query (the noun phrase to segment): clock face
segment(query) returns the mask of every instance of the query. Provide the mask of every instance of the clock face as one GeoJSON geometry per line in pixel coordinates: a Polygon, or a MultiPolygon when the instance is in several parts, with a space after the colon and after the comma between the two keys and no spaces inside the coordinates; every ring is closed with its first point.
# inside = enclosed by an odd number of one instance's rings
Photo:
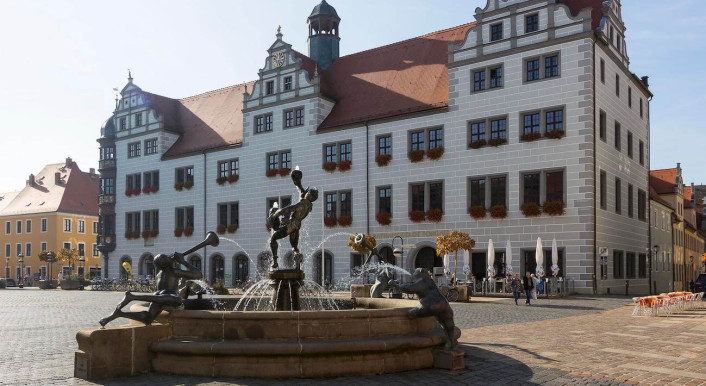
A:
{"type": "Polygon", "coordinates": [[[284,64],[285,60],[285,56],[284,52],[276,52],[278,53],[273,53],[271,57],[273,67],[280,67],[284,64]]]}

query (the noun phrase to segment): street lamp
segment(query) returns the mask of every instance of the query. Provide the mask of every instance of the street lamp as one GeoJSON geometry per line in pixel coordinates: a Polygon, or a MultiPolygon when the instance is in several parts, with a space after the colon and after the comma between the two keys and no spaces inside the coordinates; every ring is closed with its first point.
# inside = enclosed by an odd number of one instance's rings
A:
{"type": "Polygon", "coordinates": [[[52,288],[53,278],[53,271],[52,273],[53,264],[55,256],[54,252],[51,251],[47,253],[47,262],[51,263],[50,264],[49,286],[50,290],[52,288]]]}
{"type": "Polygon", "coordinates": [[[23,280],[24,270],[25,272],[24,266],[24,262],[23,257],[25,256],[21,253],[20,253],[17,255],[18,259],[18,264],[20,264],[21,268],[20,274],[18,287],[22,289],[24,284],[23,280]]]}
{"type": "Polygon", "coordinates": [[[397,259],[395,260],[400,259],[403,257],[404,249],[403,250],[404,243],[403,239],[401,236],[397,235],[398,236],[393,237],[392,243],[394,248],[394,243],[395,239],[399,238],[401,242],[400,246],[396,248],[393,249],[393,256],[397,259]]]}
{"type": "Polygon", "coordinates": [[[9,278],[10,277],[9,270],[9,263],[10,257],[8,256],[6,256],[6,261],[5,274],[5,278],[9,278]]]}
{"type": "Polygon", "coordinates": [[[82,268],[81,277],[80,279],[83,280],[85,277],[85,259],[83,255],[81,255],[78,260],[81,264],[81,270],[82,268]]]}

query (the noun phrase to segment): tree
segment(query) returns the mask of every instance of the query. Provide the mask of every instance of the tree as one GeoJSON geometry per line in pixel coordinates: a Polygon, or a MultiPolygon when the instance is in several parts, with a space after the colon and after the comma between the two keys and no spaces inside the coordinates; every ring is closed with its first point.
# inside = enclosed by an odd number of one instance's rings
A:
{"type": "Polygon", "coordinates": [[[437,246],[436,253],[440,256],[449,253],[455,253],[454,270],[454,278],[457,278],[457,270],[458,250],[466,250],[471,251],[475,245],[475,241],[467,233],[454,230],[446,234],[437,236],[437,246]]]}
{"type": "Polygon", "coordinates": [[[55,260],[57,262],[63,262],[70,266],[72,270],[72,276],[73,274],[73,270],[75,265],[75,261],[79,258],[79,254],[77,249],[61,249],[57,254],[55,260]]]}
{"type": "MultiPolygon", "coordinates": [[[[347,246],[352,250],[359,253],[364,256],[365,256],[372,252],[372,250],[360,244],[355,243],[354,238],[355,240],[355,235],[351,235],[348,242],[347,246]]],[[[365,240],[373,249],[377,245],[375,236],[365,234],[365,240]]]]}

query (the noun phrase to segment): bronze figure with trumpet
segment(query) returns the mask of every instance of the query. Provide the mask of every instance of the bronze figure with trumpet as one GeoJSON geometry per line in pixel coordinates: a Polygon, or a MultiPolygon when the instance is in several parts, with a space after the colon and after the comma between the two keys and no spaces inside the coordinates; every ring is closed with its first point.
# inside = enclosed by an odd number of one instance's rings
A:
{"type": "Polygon", "coordinates": [[[177,308],[183,304],[183,300],[179,293],[179,285],[180,279],[191,280],[198,280],[203,278],[202,272],[184,259],[184,257],[206,246],[218,246],[219,242],[218,236],[213,232],[209,232],[203,242],[183,253],[176,252],[171,255],[159,254],[154,258],[153,263],[158,272],[156,276],[156,292],[150,295],[136,295],[126,290],[124,297],[111,315],[100,320],[99,324],[103,327],[116,318],[122,317],[141,322],[149,326],[161,312],[167,307],[177,308]],[[132,301],[142,301],[151,303],[147,311],[131,312],[121,310],[132,301]],[[187,268],[182,270],[181,266],[187,268]]]}

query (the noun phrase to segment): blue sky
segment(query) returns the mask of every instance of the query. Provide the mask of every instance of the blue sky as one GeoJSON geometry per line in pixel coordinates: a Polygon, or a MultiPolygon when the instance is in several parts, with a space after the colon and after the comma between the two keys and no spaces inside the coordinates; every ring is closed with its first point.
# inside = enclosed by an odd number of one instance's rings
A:
{"type": "MultiPolygon", "coordinates": [[[[307,17],[318,0],[200,1],[167,0],[161,1],[34,1],[7,0],[0,3],[0,128],[2,142],[0,164],[5,166],[0,183],[0,192],[20,189],[29,174],[38,172],[44,164],[64,161],[70,155],[84,171],[97,166],[99,128],[114,108],[113,87],[124,87],[129,67],[137,84],[147,91],[175,98],[184,97],[255,79],[265,60],[266,50],[274,40],[277,27],[281,24],[284,40],[306,53],[307,17]]],[[[623,17],[627,27],[627,41],[632,73],[650,76],[651,89],[655,95],[651,107],[652,141],[652,168],[668,168],[681,161],[687,182],[706,183],[706,158],[701,150],[706,122],[698,111],[706,106],[706,71],[705,60],[706,15],[702,12],[703,0],[623,0],[623,17]]],[[[341,17],[341,54],[345,55],[472,21],[475,8],[485,6],[486,0],[331,0],[341,17]]]]}

